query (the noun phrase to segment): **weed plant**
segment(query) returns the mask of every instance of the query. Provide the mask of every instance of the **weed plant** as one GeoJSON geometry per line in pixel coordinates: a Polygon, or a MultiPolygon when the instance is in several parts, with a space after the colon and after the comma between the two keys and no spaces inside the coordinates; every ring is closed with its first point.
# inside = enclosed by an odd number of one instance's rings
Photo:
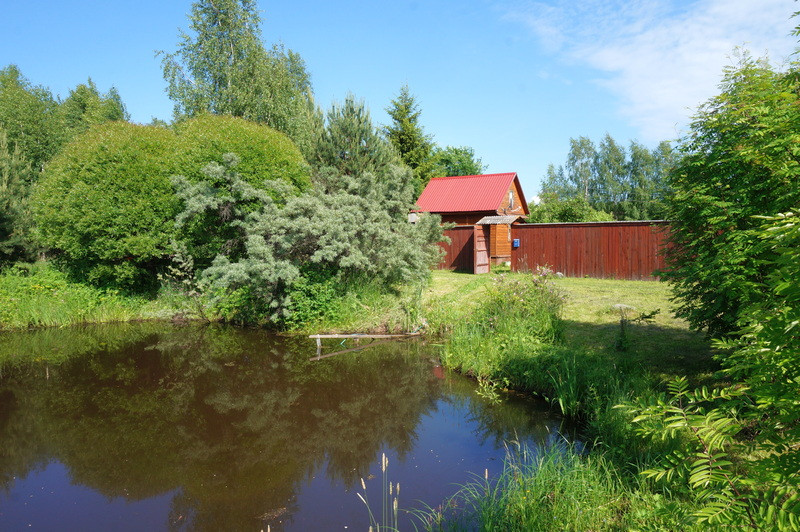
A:
{"type": "Polygon", "coordinates": [[[548,281],[545,271],[539,274],[520,276],[498,276],[487,289],[484,299],[469,317],[454,325],[443,360],[445,364],[472,375],[496,379],[502,378],[504,366],[515,353],[536,353],[560,340],[563,334],[560,316],[561,296],[548,281]]]}

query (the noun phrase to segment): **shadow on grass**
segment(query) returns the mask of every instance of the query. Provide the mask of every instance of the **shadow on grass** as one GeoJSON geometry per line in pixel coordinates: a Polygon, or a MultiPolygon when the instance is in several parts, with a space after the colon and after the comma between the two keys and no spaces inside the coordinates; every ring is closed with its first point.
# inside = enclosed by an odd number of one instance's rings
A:
{"type": "Polygon", "coordinates": [[[563,344],[568,348],[574,348],[576,352],[593,352],[606,358],[611,362],[624,362],[640,366],[644,371],[664,381],[680,376],[686,376],[693,385],[713,385],[714,374],[721,368],[713,356],[714,352],[707,338],[701,333],[682,328],[668,327],[662,325],[630,323],[626,324],[627,350],[618,350],[615,346],[620,336],[620,323],[597,324],[568,320],[564,320],[565,339],[563,344]]]}

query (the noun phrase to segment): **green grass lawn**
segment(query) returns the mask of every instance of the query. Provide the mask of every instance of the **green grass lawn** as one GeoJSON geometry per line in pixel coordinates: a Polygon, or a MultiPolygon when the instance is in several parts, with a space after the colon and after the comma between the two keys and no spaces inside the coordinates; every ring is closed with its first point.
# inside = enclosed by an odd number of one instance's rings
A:
{"type": "MultiPolygon", "coordinates": [[[[669,284],[656,281],[634,281],[584,278],[560,278],[552,281],[566,295],[563,311],[565,343],[578,349],[604,352],[613,357],[623,356],[641,365],[654,376],[665,379],[684,374],[694,382],[700,384],[709,381],[717,367],[711,357],[712,353],[709,343],[703,334],[691,330],[685,321],[673,315],[669,284]],[[613,308],[617,303],[634,307],[628,314],[628,319],[658,310],[652,323],[628,323],[627,330],[629,349],[619,354],[614,347],[620,332],[620,312],[613,308]]],[[[439,270],[432,272],[432,283],[425,291],[422,299],[423,311],[434,329],[447,330],[473,310],[495,275],[476,275],[439,270]]]]}

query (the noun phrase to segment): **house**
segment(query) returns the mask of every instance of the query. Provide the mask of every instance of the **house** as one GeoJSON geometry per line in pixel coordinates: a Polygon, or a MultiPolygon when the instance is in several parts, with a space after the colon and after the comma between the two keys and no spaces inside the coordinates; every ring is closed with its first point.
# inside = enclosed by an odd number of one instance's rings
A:
{"type": "Polygon", "coordinates": [[[512,243],[510,225],[519,221],[530,213],[521,187],[517,173],[494,174],[432,178],[417,201],[417,212],[426,212],[440,214],[443,223],[454,223],[458,225],[476,225],[483,226],[487,234],[489,258],[495,264],[510,260],[512,243]]]}

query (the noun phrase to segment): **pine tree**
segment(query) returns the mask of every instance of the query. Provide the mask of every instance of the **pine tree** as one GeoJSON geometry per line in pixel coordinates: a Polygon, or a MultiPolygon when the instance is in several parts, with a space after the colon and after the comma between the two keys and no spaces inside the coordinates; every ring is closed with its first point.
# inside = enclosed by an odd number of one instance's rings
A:
{"type": "Polygon", "coordinates": [[[25,158],[17,144],[12,147],[8,141],[7,133],[0,127],[0,264],[16,260],[30,258],[33,247],[30,240],[30,216],[28,208],[28,200],[31,181],[34,174],[30,164],[25,158]]]}
{"type": "Polygon", "coordinates": [[[384,128],[384,134],[396,149],[404,163],[412,169],[420,191],[432,176],[432,158],[434,145],[430,136],[425,134],[423,129],[419,122],[421,112],[415,98],[410,92],[408,85],[404,85],[397,96],[386,110],[393,122],[384,128]]]}
{"type": "MultiPolygon", "coordinates": [[[[367,173],[380,174],[391,164],[401,163],[392,145],[383,138],[373,124],[370,114],[363,101],[357,101],[353,95],[348,95],[343,103],[333,103],[327,114],[327,123],[324,131],[319,140],[313,163],[319,169],[333,169],[340,175],[357,177],[367,173]]],[[[328,187],[335,186],[329,183],[328,187]]]]}

